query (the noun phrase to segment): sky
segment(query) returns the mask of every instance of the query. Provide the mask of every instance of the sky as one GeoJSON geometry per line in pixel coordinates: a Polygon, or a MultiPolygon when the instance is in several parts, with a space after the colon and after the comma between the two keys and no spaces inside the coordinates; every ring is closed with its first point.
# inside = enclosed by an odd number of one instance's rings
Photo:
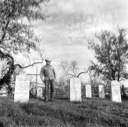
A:
{"type": "Polygon", "coordinates": [[[38,36],[41,41],[41,49],[46,51],[45,54],[45,58],[50,57],[52,60],[52,64],[55,68],[58,74],[59,73],[60,74],[59,64],[61,60],[65,60],[69,61],[76,60],[78,63],[80,70],[81,71],[85,69],[89,66],[90,62],[90,60],[94,60],[94,53],[92,50],[88,49],[88,39],[93,39],[95,34],[95,33],[99,33],[103,30],[109,30],[114,32],[119,28],[128,28],[128,0],[51,0],[50,2],[45,4],[45,5],[46,6],[42,5],[42,12],[48,16],[44,21],[37,21],[32,23],[34,30],[35,34],[38,36]]]}

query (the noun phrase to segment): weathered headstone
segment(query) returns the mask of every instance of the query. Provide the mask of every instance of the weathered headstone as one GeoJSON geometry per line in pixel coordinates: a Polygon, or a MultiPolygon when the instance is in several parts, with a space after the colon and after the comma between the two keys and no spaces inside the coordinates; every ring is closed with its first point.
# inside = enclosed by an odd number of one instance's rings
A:
{"type": "Polygon", "coordinates": [[[37,96],[37,84],[34,82],[30,82],[30,96],[35,97],[37,96]]]}
{"type": "Polygon", "coordinates": [[[43,88],[41,87],[37,87],[37,97],[38,97],[42,98],[43,96],[43,88]]]}
{"type": "Polygon", "coordinates": [[[118,81],[114,80],[111,82],[111,100],[115,102],[121,102],[121,96],[120,83],[118,81]]]}
{"type": "Polygon", "coordinates": [[[81,102],[82,101],[81,94],[81,83],[80,79],[76,78],[71,78],[70,81],[70,101],[81,102]]]}
{"type": "Polygon", "coordinates": [[[27,103],[29,100],[29,87],[30,85],[29,80],[25,74],[21,74],[17,76],[16,79],[15,89],[14,96],[14,102],[27,103]]]}
{"type": "Polygon", "coordinates": [[[1,88],[0,92],[0,96],[3,96],[1,97],[6,96],[4,97],[8,96],[8,92],[6,87],[2,87],[4,88],[1,88]]]}
{"type": "Polygon", "coordinates": [[[122,88],[122,95],[128,97],[128,80],[126,79],[121,81],[120,80],[120,84],[122,88]]]}
{"type": "Polygon", "coordinates": [[[105,96],[104,85],[99,85],[99,97],[101,98],[105,98],[105,96]]]}
{"type": "Polygon", "coordinates": [[[86,85],[86,98],[91,98],[92,96],[91,85],[86,85]]]}
{"type": "Polygon", "coordinates": [[[7,91],[1,90],[0,91],[0,96],[4,97],[2,96],[8,96],[7,91]]]}

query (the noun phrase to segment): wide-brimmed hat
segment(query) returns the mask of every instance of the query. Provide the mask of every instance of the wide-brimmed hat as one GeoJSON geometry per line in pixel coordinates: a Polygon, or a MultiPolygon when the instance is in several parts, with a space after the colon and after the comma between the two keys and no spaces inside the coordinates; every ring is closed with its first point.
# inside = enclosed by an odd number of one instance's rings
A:
{"type": "Polygon", "coordinates": [[[53,61],[49,58],[46,58],[45,60],[46,62],[50,62],[53,61]]]}

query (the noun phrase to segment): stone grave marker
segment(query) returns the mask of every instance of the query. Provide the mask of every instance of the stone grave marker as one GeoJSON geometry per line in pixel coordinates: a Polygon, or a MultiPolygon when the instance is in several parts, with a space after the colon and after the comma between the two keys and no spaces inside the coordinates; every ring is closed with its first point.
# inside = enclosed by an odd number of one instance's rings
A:
{"type": "Polygon", "coordinates": [[[91,85],[86,85],[86,98],[91,98],[92,96],[91,85]]]}
{"type": "Polygon", "coordinates": [[[128,97],[128,80],[127,79],[120,81],[120,82],[122,89],[122,95],[126,95],[124,96],[128,97]]]}
{"type": "Polygon", "coordinates": [[[105,96],[104,85],[99,85],[99,97],[101,98],[105,98],[105,96]]]}
{"type": "Polygon", "coordinates": [[[37,86],[35,82],[30,82],[30,96],[35,97],[36,97],[37,93],[37,86]]]}
{"type": "Polygon", "coordinates": [[[8,95],[8,92],[6,87],[2,87],[4,88],[1,88],[0,92],[0,96],[5,97],[9,96],[8,95]]]}
{"type": "Polygon", "coordinates": [[[111,100],[115,102],[121,102],[121,96],[120,83],[118,81],[114,80],[111,82],[111,100]]]}
{"type": "Polygon", "coordinates": [[[80,79],[76,78],[71,78],[70,81],[70,101],[74,102],[72,101],[77,102],[81,102],[82,101],[81,94],[81,83],[80,79]]]}
{"type": "Polygon", "coordinates": [[[43,98],[43,88],[41,87],[37,87],[37,97],[42,98],[43,98]]]}
{"type": "Polygon", "coordinates": [[[30,84],[29,80],[25,74],[19,74],[21,75],[17,75],[16,80],[15,88],[14,97],[14,102],[27,103],[29,100],[29,88],[30,90],[29,86],[30,88],[30,84]]]}

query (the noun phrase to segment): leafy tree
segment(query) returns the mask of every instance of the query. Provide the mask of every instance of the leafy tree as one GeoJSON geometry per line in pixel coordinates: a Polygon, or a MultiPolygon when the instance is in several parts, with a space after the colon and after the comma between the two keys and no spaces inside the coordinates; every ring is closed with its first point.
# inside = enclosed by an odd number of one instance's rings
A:
{"type": "Polygon", "coordinates": [[[106,79],[111,80],[117,80],[119,81],[123,79],[123,78],[127,78],[128,74],[126,70],[126,68],[128,60],[128,43],[126,37],[126,29],[118,29],[117,33],[113,33],[109,31],[104,31],[98,36],[95,37],[98,39],[98,43],[94,42],[90,42],[91,49],[92,48],[95,52],[95,57],[97,61],[97,63],[92,62],[92,64],[89,68],[90,70],[94,70],[96,74],[101,75],[99,74],[103,74],[106,79]]]}
{"type": "MultiPolygon", "coordinates": [[[[16,54],[26,52],[30,52],[31,48],[33,50],[38,50],[37,46],[39,42],[38,38],[35,35],[32,29],[32,27],[30,23],[30,21],[38,20],[42,20],[46,18],[46,17],[42,12],[41,8],[43,3],[49,0],[0,0],[0,60],[1,62],[5,62],[5,58],[8,62],[7,63],[9,67],[9,69],[5,74],[1,75],[0,80],[0,85],[3,85],[6,80],[7,85],[8,83],[9,85],[10,79],[9,81],[10,77],[14,70],[15,66],[14,59],[13,55],[16,54]],[[29,23],[25,23],[26,18],[29,23]],[[7,79],[9,80],[8,82],[7,83],[7,79]]],[[[2,68],[3,68],[1,63],[1,71],[3,71],[2,68]]]]}

